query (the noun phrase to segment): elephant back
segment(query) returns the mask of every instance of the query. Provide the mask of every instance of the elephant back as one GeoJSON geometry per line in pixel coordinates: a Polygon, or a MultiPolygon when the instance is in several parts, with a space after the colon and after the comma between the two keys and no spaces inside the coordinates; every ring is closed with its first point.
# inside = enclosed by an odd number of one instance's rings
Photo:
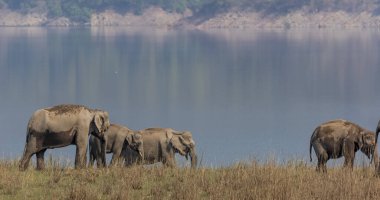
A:
{"type": "Polygon", "coordinates": [[[90,109],[85,106],[81,105],[63,104],[61,105],[59,105],[43,109],[49,112],[57,115],[68,114],[76,114],[82,111],[82,110],[86,110],[89,111],[90,109]]]}

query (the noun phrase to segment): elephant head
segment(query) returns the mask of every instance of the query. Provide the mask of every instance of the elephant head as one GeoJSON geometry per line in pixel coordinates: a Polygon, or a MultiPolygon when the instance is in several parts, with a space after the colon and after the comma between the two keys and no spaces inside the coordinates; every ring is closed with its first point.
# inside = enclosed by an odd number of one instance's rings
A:
{"type": "Polygon", "coordinates": [[[130,131],[126,138],[125,137],[125,142],[127,143],[130,148],[138,152],[142,160],[144,157],[143,140],[142,136],[141,134],[137,132],[135,133],[131,131],[130,131]]]}
{"type": "Polygon", "coordinates": [[[95,110],[91,110],[91,111],[93,115],[92,121],[90,125],[90,133],[96,137],[100,139],[101,143],[101,157],[102,163],[105,167],[106,165],[106,140],[104,136],[104,132],[106,132],[110,126],[109,117],[109,116],[108,112],[100,110],[94,109],[95,110]]]}
{"type": "MultiPolygon", "coordinates": [[[[374,133],[370,131],[364,131],[360,133],[359,141],[357,142],[358,146],[363,153],[369,158],[371,158],[372,155],[372,157],[371,161],[373,158],[377,159],[377,152],[375,148],[376,144],[376,138],[374,133]]],[[[375,161],[376,163],[376,160],[375,161]]]]}
{"type": "Polygon", "coordinates": [[[188,156],[190,156],[191,160],[191,167],[194,168],[196,167],[197,163],[197,157],[195,147],[195,143],[193,139],[192,138],[192,134],[188,131],[184,131],[186,132],[179,132],[173,133],[173,135],[170,140],[170,144],[174,150],[176,152],[177,152],[188,159],[188,156]]]}
{"type": "Polygon", "coordinates": [[[95,133],[95,134],[100,136],[101,138],[103,135],[103,133],[107,131],[110,126],[109,117],[108,112],[100,110],[95,110],[94,112],[93,121],[93,125],[92,129],[95,133]]]}

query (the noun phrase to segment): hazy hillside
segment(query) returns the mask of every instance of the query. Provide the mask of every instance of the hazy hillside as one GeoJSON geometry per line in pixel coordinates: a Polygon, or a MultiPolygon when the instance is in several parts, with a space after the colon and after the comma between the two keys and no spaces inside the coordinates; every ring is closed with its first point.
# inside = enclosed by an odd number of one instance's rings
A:
{"type": "MultiPolygon", "coordinates": [[[[140,1],[132,0],[0,0],[0,25],[6,26],[19,25],[27,26],[42,25],[128,25],[138,23],[145,23],[145,19],[144,14],[154,18],[159,17],[165,12],[165,22],[158,23],[159,19],[154,19],[155,23],[162,24],[169,26],[187,25],[189,24],[197,26],[205,22],[214,23],[215,27],[234,27],[244,26],[244,24],[255,24],[254,20],[271,20],[271,23],[278,23],[273,21],[285,16],[301,15],[307,17],[312,17],[306,21],[314,20],[313,16],[322,12],[322,17],[329,13],[335,14],[328,18],[347,15],[347,18],[341,19],[337,19],[339,23],[353,20],[361,23],[357,26],[377,26],[377,18],[380,13],[380,0],[333,0],[138,0],[140,1]],[[134,17],[131,23],[128,20],[127,14],[134,17]],[[238,13],[232,20],[229,13],[238,13]],[[143,20],[134,20],[140,16],[143,20]],[[105,17],[107,21],[98,21],[105,17]],[[150,14],[152,8],[157,8],[150,14]],[[260,16],[252,15],[252,13],[261,15],[260,16]],[[155,13],[159,9],[159,14],[155,13]],[[367,15],[363,18],[362,14],[367,15]],[[244,22],[249,18],[247,23],[244,22]]],[[[324,25],[319,22],[313,23],[312,27],[316,23],[319,27],[324,25]]],[[[293,24],[290,22],[284,22],[286,27],[293,24]]],[[[321,16],[316,16],[319,20],[321,16]]],[[[148,22],[148,26],[152,25],[148,22]]]]}

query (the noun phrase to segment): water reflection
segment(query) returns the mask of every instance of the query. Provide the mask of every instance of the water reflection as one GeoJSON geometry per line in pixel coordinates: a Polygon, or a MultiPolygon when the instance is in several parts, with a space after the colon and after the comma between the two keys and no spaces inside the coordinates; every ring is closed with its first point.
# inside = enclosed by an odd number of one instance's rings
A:
{"type": "MultiPolygon", "coordinates": [[[[203,157],[203,165],[222,165],[252,157],[263,159],[273,153],[281,159],[293,157],[307,157],[309,138],[315,126],[324,121],[335,118],[346,118],[371,129],[375,127],[379,118],[379,87],[376,83],[376,76],[379,72],[379,33],[375,31],[261,31],[252,32],[236,31],[201,32],[195,31],[141,30],[85,28],[63,29],[47,28],[1,28],[0,33],[0,108],[0,122],[3,128],[0,150],[7,156],[20,156],[23,149],[27,121],[33,111],[39,108],[62,103],[77,103],[108,110],[112,121],[127,125],[133,129],[159,126],[192,131],[203,157]]],[[[73,156],[73,147],[49,152],[73,156]]]]}

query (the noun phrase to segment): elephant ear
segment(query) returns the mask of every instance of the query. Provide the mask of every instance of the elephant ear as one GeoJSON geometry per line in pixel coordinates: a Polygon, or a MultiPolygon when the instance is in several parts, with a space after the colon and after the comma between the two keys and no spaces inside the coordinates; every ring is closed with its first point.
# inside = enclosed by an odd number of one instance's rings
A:
{"type": "Polygon", "coordinates": [[[182,135],[179,135],[178,137],[180,142],[186,146],[187,146],[189,142],[187,141],[186,140],[182,135]]]}
{"type": "Polygon", "coordinates": [[[131,145],[133,141],[133,137],[132,134],[128,134],[125,139],[128,143],[128,145],[131,145]]]}
{"type": "Polygon", "coordinates": [[[93,120],[98,131],[99,132],[101,132],[103,123],[102,121],[102,117],[98,114],[96,114],[95,113],[94,118],[93,120]]]}
{"type": "Polygon", "coordinates": [[[185,137],[187,137],[191,138],[192,136],[191,132],[189,131],[184,131],[182,135],[185,137]]]}
{"type": "Polygon", "coordinates": [[[360,132],[359,136],[356,137],[354,142],[358,149],[361,149],[363,147],[364,143],[364,133],[362,132],[360,132]]]}
{"type": "MultiPolygon", "coordinates": [[[[186,147],[189,147],[189,144],[191,144],[187,141],[186,140],[183,136],[184,135],[178,135],[178,138],[181,144],[182,145],[186,147]]],[[[186,153],[185,156],[186,160],[188,160],[188,153],[186,153]]]]}
{"type": "Polygon", "coordinates": [[[142,135],[138,133],[134,133],[132,136],[133,141],[135,142],[142,141],[142,135]]]}
{"type": "Polygon", "coordinates": [[[181,144],[181,143],[178,138],[177,136],[175,136],[171,137],[171,138],[167,140],[168,144],[168,147],[178,149],[179,144],[181,144]]]}
{"type": "Polygon", "coordinates": [[[191,133],[189,131],[185,131],[184,133],[183,131],[183,135],[182,133],[179,138],[180,140],[185,146],[190,147],[192,143],[193,142],[191,133]]]}
{"type": "Polygon", "coordinates": [[[170,141],[169,145],[179,153],[183,156],[187,155],[186,154],[186,150],[185,150],[187,147],[185,139],[180,135],[176,135],[178,134],[174,135],[173,135],[172,139],[170,141]]]}
{"type": "Polygon", "coordinates": [[[173,133],[169,131],[166,131],[165,136],[166,134],[167,143],[170,144],[172,140],[173,136],[173,133]]]}
{"type": "MultiPolygon", "coordinates": [[[[344,140],[344,149],[347,148],[355,150],[355,152],[363,147],[363,139],[362,134],[358,134],[356,135],[351,135],[347,136],[344,140]],[[355,146],[353,146],[350,145],[354,145],[355,146]],[[348,146],[352,146],[351,147],[350,147],[348,146]]],[[[347,149],[343,151],[349,150],[347,149]]]]}

